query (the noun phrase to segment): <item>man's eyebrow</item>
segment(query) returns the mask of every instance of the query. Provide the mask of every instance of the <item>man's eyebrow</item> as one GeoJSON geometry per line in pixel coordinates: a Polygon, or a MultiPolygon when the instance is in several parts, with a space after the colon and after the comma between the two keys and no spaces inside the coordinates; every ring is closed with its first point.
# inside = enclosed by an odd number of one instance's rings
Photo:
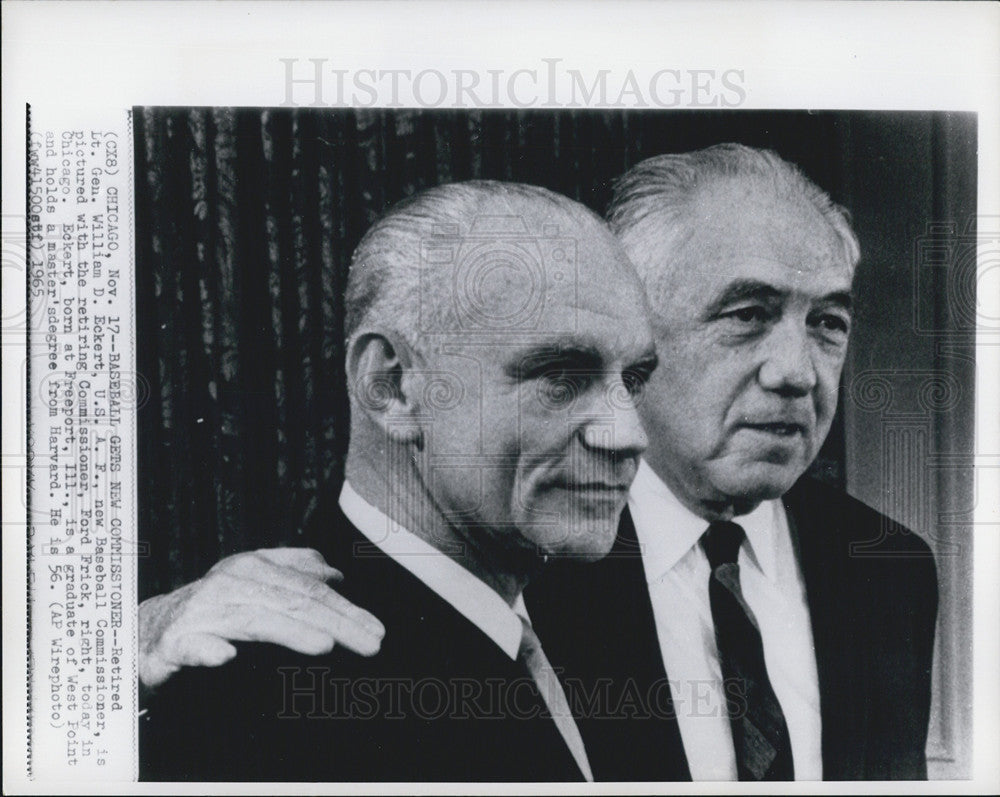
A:
{"type": "Polygon", "coordinates": [[[647,385],[659,364],[658,356],[653,352],[651,353],[644,353],[640,359],[630,364],[623,369],[622,376],[627,384],[631,380],[638,380],[639,385],[647,385]]]}
{"type": "Polygon", "coordinates": [[[642,354],[639,359],[627,366],[626,370],[641,371],[650,374],[658,367],[659,359],[654,349],[642,354]]]}
{"type": "Polygon", "coordinates": [[[711,304],[706,310],[706,317],[713,316],[732,304],[748,300],[765,301],[771,302],[784,298],[788,293],[778,289],[769,284],[754,280],[738,280],[728,284],[723,291],[711,304]]]}
{"type": "Polygon", "coordinates": [[[563,344],[556,343],[542,345],[522,352],[505,365],[504,370],[509,377],[517,379],[524,378],[555,367],[566,367],[576,370],[599,370],[603,364],[603,358],[597,346],[582,345],[578,343],[569,343],[563,344]]]}
{"type": "Polygon", "coordinates": [[[838,305],[847,311],[851,311],[853,304],[853,294],[849,291],[838,291],[824,296],[822,300],[825,303],[838,305]]]}

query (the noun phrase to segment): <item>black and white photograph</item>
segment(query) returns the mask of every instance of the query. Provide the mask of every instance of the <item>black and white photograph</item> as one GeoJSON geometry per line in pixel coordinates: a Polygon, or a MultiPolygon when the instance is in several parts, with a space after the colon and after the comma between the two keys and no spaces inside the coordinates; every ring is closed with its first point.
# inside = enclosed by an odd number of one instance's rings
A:
{"type": "Polygon", "coordinates": [[[438,781],[919,780],[961,765],[968,742],[968,533],[974,384],[976,116],[944,113],[401,111],[135,108],[137,364],[151,398],[139,411],[139,578],[140,778],[173,780],[438,781]]]}
{"type": "Polygon", "coordinates": [[[989,3],[816,2],[384,3],[3,3],[4,793],[588,793],[990,793],[1000,788],[997,662],[1000,658],[1000,414],[1000,284],[1000,9],[989,3]]]}

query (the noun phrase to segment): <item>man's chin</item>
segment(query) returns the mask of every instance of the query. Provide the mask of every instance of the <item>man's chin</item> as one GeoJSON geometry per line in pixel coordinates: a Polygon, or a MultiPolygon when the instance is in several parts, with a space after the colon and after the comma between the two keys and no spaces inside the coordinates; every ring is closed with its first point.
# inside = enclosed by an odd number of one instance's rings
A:
{"type": "Polygon", "coordinates": [[[722,478],[716,479],[716,486],[725,494],[746,504],[755,505],[763,501],[776,499],[785,494],[804,472],[805,468],[788,465],[777,465],[770,463],[753,462],[747,464],[734,473],[726,474],[722,478]]]}
{"type": "Polygon", "coordinates": [[[618,517],[611,526],[607,522],[593,523],[583,522],[575,524],[575,528],[566,530],[560,538],[547,541],[539,547],[552,559],[567,559],[586,563],[600,560],[609,553],[616,539],[618,517]]]}

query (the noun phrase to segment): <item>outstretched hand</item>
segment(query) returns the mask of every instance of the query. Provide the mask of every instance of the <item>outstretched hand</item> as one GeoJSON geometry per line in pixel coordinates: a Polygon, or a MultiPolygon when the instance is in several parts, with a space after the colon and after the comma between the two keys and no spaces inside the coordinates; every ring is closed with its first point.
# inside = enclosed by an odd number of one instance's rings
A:
{"type": "Polygon", "coordinates": [[[237,655],[232,641],[253,641],[274,643],[305,654],[317,655],[329,652],[338,644],[366,657],[378,653],[385,630],[377,618],[340,596],[326,582],[342,580],[342,573],[329,565],[318,551],[304,548],[273,548],[233,555],[218,562],[204,577],[169,593],[148,599],[139,606],[139,682],[148,689],[158,687],[184,666],[220,666],[237,655]]]}

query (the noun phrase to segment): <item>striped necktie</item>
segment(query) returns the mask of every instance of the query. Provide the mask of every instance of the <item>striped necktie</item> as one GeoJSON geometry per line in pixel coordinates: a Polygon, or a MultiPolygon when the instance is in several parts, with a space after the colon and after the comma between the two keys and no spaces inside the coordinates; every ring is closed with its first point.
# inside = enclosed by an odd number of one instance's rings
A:
{"type": "Polygon", "coordinates": [[[563,688],[542,649],[539,639],[526,618],[521,617],[522,627],[522,638],[517,659],[524,664],[538,687],[540,693],[558,729],[586,780],[592,783],[593,777],[580,732],[573,717],[563,688]]]}
{"type": "Polygon", "coordinates": [[[759,626],[741,591],[738,553],[745,536],[744,528],[732,522],[713,522],[702,536],[701,544],[708,558],[712,571],[709,581],[709,596],[731,725],[739,780],[793,780],[794,772],[790,738],[783,713],[767,675],[759,626]]]}

